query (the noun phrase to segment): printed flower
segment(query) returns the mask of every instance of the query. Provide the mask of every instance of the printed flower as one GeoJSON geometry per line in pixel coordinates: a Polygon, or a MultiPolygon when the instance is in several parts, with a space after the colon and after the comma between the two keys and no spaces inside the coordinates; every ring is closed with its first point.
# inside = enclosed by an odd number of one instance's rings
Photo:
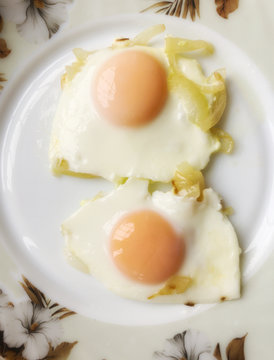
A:
{"type": "Polygon", "coordinates": [[[194,330],[187,330],[183,332],[176,335],[171,339],[167,339],[165,349],[161,352],[154,352],[154,359],[169,360],[217,360],[211,353],[211,346],[206,336],[202,333],[198,331],[194,330]]]}
{"type": "Polygon", "coordinates": [[[52,318],[49,309],[41,307],[40,305],[34,304],[29,301],[18,303],[14,308],[6,308],[1,315],[2,326],[4,330],[4,342],[11,348],[18,348],[24,345],[24,349],[22,353],[23,357],[28,360],[35,360],[43,358],[47,355],[51,346],[53,348],[59,344],[62,330],[61,329],[60,320],[52,318]]]}
{"type": "Polygon", "coordinates": [[[48,39],[59,30],[60,26],[67,18],[67,4],[73,0],[1,0],[0,5],[0,12],[5,20],[13,22],[17,25],[18,32],[29,41],[36,43],[47,40],[48,39]]]}
{"type": "MultiPolygon", "coordinates": [[[[168,1],[157,1],[140,12],[144,12],[149,10],[153,10],[157,13],[164,13],[167,15],[179,17],[186,18],[189,13],[193,22],[195,20],[196,14],[200,17],[200,10],[199,8],[200,0],[170,0],[168,1]]],[[[215,0],[216,10],[219,15],[225,19],[227,19],[229,14],[233,12],[238,8],[239,4],[239,0],[215,0]]]]}

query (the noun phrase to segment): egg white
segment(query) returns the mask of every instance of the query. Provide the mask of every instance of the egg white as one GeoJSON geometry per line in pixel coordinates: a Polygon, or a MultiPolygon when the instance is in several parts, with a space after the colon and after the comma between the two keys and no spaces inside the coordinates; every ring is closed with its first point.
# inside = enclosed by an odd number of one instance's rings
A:
{"type": "MultiPolygon", "coordinates": [[[[69,171],[77,173],[83,173],[101,176],[111,181],[115,181],[120,178],[131,177],[151,179],[155,181],[167,182],[171,180],[177,165],[185,161],[198,169],[203,169],[207,164],[211,154],[217,150],[220,145],[218,140],[202,130],[188,119],[188,115],[185,111],[180,95],[173,92],[169,94],[163,109],[151,123],[137,128],[131,128],[115,126],[102,119],[96,111],[92,100],[91,91],[93,80],[99,66],[110,57],[117,53],[135,50],[145,51],[158,59],[167,70],[169,65],[163,49],[135,45],[129,48],[117,49],[104,49],[89,55],[86,64],[81,70],[63,90],[59,102],[53,125],[50,147],[50,163],[53,170],[57,168],[61,160],[65,160],[69,167],[69,171]]],[[[195,76],[199,64],[194,62],[187,69],[190,79],[192,71],[195,76]]]]}
{"type": "Polygon", "coordinates": [[[87,267],[92,275],[109,289],[120,296],[141,301],[175,303],[209,303],[238,298],[240,294],[240,282],[239,259],[240,250],[235,232],[230,222],[221,212],[220,198],[212,189],[205,189],[203,193],[204,197],[203,201],[199,202],[194,199],[186,199],[171,192],[154,191],[152,195],[148,192],[148,181],[131,179],[104,197],[86,202],[78,211],[63,223],[62,228],[68,251],[82,261],[87,267]],[[111,257],[109,249],[110,234],[116,222],[125,214],[139,209],[148,209],[156,211],[167,219],[178,233],[182,234],[186,243],[186,258],[177,274],[189,277],[193,280],[191,286],[182,294],[159,296],[149,300],[148,297],[160,290],[165,284],[148,285],[133,281],[122,274],[116,267],[111,257]]]}

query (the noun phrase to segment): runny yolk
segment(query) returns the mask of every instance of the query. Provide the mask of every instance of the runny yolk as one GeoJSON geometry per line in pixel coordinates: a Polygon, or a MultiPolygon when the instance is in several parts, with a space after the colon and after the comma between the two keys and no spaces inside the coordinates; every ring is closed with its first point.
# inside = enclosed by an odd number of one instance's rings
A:
{"type": "Polygon", "coordinates": [[[125,216],[116,224],[111,235],[110,244],[111,254],[116,265],[121,272],[128,277],[134,280],[149,284],[155,284],[166,280],[176,273],[179,269],[184,258],[185,246],[182,238],[178,236],[170,224],[162,216],[150,209],[131,213],[125,216]]]}
{"type": "Polygon", "coordinates": [[[156,58],[142,51],[128,50],[111,57],[101,67],[96,74],[92,89],[92,93],[95,106],[99,114],[114,125],[133,127],[144,125],[150,122],[156,117],[163,107],[167,97],[167,78],[165,69],[156,58]]]}

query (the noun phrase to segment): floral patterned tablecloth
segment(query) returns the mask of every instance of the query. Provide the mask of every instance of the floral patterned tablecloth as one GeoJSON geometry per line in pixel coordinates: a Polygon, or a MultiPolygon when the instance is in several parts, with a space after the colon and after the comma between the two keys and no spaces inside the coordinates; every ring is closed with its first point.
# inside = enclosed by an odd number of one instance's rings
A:
{"type": "MultiPolygon", "coordinates": [[[[106,324],[80,316],[50,299],[39,289],[21,275],[20,264],[16,264],[0,243],[0,359],[25,359],[29,360],[48,359],[57,359],[140,360],[156,359],[177,360],[245,360],[272,359],[274,350],[273,340],[274,320],[273,315],[274,293],[274,253],[270,254],[259,272],[250,279],[240,301],[224,304],[220,307],[215,307],[195,317],[163,325],[140,327],[130,327],[106,324]]],[[[231,40],[244,50],[257,64],[268,79],[273,83],[274,79],[273,62],[273,47],[274,23],[272,17],[274,10],[274,2],[267,0],[172,0],[168,1],[146,0],[105,0],[99,1],[79,0],[0,0],[0,88],[2,89],[13,76],[18,66],[27,59],[55,34],[63,32],[89,21],[105,16],[126,13],[135,13],[145,11],[160,13],[192,20],[206,25],[231,40]]]]}

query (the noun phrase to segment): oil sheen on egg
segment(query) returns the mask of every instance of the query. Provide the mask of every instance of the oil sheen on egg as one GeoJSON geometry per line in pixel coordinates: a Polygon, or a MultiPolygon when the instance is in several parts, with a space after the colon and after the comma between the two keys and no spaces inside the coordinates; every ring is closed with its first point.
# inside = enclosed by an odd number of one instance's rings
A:
{"type": "Polygon", "coordinates": [[[131,179],[107,195],[88,201],[73,215],[63,223],[62,230],[65,237],[67,250],[85,264],[92,276],[119,296],[140,301],[171,303],[209,303],[238,298],[240,294],[240,281],[239,260],[240,250],[235,232],[227,217],[222,214],[219,196],[210,188],[203,190],[203,201],[176,195],[172,192],[153,191],[152,196],[148,190],[148,181],[144,180],[131,179]]]}
{"type": "MultiPolygon", "coordinates": [[[[120,178],[131,177],[151,179],[155,181],[167,182],[171,180],[177,165],[185,161],[198,169],[204,168],[207,164],[212,153],[218,150],[220,146],[219,141],[208,132],[206,132],[189,120],[189,115],[178,93],[169,91],[167,82],[168,66],[167,57],[163,49],[146,46],[135,45],[127,48],[109,48],[90,54],[81,69],[69,83],[64,86],[54,120],[50,148],[50,158],[51,168],[56,172],[61,169],[76,173],[96,175],[114,181],[120,178]]],[[[187,69],[190,77],[197,72],[198,63],[194,62],[187,69]]]]}

